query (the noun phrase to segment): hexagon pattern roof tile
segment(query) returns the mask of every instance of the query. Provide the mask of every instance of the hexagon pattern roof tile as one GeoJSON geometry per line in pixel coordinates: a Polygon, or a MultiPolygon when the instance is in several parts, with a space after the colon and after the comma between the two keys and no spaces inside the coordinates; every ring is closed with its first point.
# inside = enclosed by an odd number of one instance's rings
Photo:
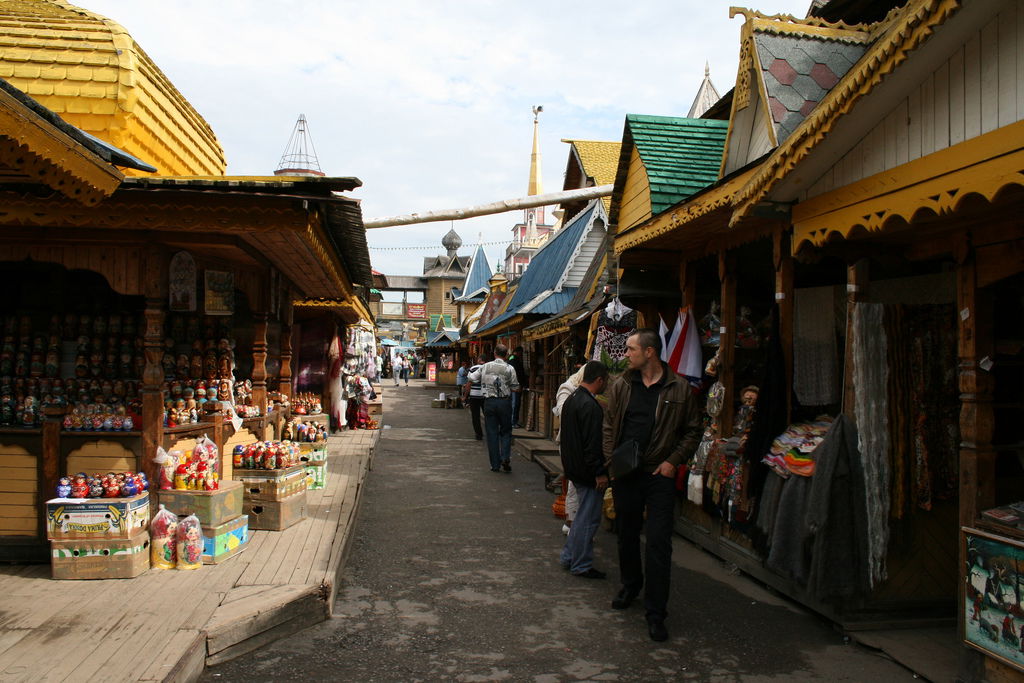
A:
{"type": "Polygon", "coordinates": [[[772,116],[777,139],[780,143],[791,134],[829,91],[864,53],[868,46],[863,43],[851,43],[811,34],[796,34],[776,35],[758,32],[754,36],[768,100],[767,104],[772,116]]]}
{"type": "MultiPolygon", "coordinates": [[[[562,142],[568,142],[574,147],[586,175],[593,178],[597,186],[613,184],[615,180],[621,146],[621,141],[604,141],[565,139],[562,142]]],[[[605,197],[601,199],[605,206],[606,214],[610,209],[611,197],[605,197]]]]}

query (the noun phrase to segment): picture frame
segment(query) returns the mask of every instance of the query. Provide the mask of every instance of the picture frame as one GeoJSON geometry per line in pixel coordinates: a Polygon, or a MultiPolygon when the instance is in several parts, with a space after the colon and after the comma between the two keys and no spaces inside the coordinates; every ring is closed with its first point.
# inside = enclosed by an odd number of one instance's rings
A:
{"type": "Polygon", "coordinates": [[[966,645],[1024,673],[1024,568],[1024,542],[968,527],[961,527],[962,549],[966,564],[961,612],[961,637],[966,645]]]}
{"type": "Polygon", "coordinates": [[[205,270],[204,311],[206,315],[215,316],[221,316],[234,315],[234,273],[226,271],[205,270]]]}

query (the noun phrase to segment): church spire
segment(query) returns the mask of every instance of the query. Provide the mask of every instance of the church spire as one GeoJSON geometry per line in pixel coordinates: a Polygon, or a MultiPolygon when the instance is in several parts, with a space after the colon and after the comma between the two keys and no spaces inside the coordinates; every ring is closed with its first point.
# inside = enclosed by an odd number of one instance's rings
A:
{"type": "Polygon", "coordinates": [[[541,154],[539,146],[539,127],[538,116],[543,110],[543,106],[534,106],[532,109],[534,116],[533,145],[532,150],[528,194],[530,196],[542,194],[541,159],[541,154]]]}
{"type": "Polygon", "coordinates": [[[696,96],[687,115],[687,118],[699,118],[715,104],[720,99],[720,95],[710,79],[710,71],[708,62],[706,62],[704,78],[699,88],[696,96]]]}

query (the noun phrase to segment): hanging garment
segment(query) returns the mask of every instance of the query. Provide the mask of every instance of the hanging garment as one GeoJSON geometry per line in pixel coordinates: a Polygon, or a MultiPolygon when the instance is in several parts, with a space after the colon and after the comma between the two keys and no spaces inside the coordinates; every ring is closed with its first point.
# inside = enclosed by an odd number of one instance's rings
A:
{"type": "Polygon", "coordinates": [[[805,584],[807,575],[807,558],[804,540],[805,536],[806,501],[810,488],[811,479],[806,477],[790,477],[783,483],[773,531],[770,551],[765,565],[783,576],[805,584]]]}
{"type": "Polygon", "coordinates": [[[865,482],[857,447],[857,431],[846,415],[840,415],[833,423],[824,439],[814,453],[816,468],[808,496],[805,527],[811,555],[808,577],[808,590],[819,599],[825,600],[849,597],[866,594],[870,585],[868,525],[865,482]]]}
{"type": "Polygon", "coordinates": [[[823,406],[838,402],[838,354],[835,329],[834,296],[834,287],[819,287],[794,290],[793,390],[803,406],[823,406]]]}
{"type": "Polygon", "coordinates": [[[888,420],[889,415],[887,345],[883,321],[884,305],[858,302],[853,306],[851,344],[856,421],[858,428],[858,448],[865,476],[868,522],[870,581],[872,588],[887,577],[885,561],[888,549],[889,528],[890,474],[888,420]]]}
{"type": "Polygon", "coordinates": [[[661,359],[677,374],[687,379],[691,384],[698,385],[701,379],[703,364],[701,346],[696,322],[689,307],[683,307],[678,310],[677,318],[670,332],[663,319],[659,320],[661,338],[663,342],[661,355],[661,359]]]}
{"type": "Polygon", "coordinates": [[[599,315],[593,350],[590,359],[610,363],[622,362],[625,357],[626,340],[636,329],[637,316],[634,310],[624,305],[616,298],[603,309],[599,315]]]}

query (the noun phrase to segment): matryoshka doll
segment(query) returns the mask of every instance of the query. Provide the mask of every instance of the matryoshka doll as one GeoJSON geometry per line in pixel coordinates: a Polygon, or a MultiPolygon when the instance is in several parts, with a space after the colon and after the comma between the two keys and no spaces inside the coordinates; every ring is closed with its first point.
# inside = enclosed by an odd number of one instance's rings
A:
{"type": "Polygon", "coordinates": [[[196,339],[193,344],[190,358],[189,371],[189,376],[193,379],[201,379],[203,376],[203,349],[201,340],[196,339]]]}
{"type": "Polygon", "coordinates": [[[71,497],[76,498],[84,498],[89,497],[90,493],[85,474],[80,473],[76,474],[72,482],[71,491],[71,497]]]}
{"type": "Polygon", "coordinates": [[[189,467],[184,463],[176,465],[174,476],[174,489],[179,490],[186,490],[188,487],[187,479],[189,472],[189,467]]]}
{"type": "Polygon", "coordinates": [[[191,570],[200,568],[202,564],[203,541],[199,519],[194,515],[190,515],[179,521],[177,532],[177,561],[176,568],[182,570],[191,570]]]}
{"type": "Polygon", "coordinates": [[[56,486],[57,497],[62,498],[66,498],[70,497],[72,488],[71,483],[71,478],[66,476],[59,478],[57,488],[56,486]]]}
{"type": "Polygon", "coordinates": [[[109,498],[116,498],[121,496],[121,488],[116,479],[107,478],[104,483],[104,497],[109,498]]]}
{"type": "Polygon", "coordinates": [[[104,496],[104,489],[102,480],[96,478],[90,479],[89,488],[89,497],[94,498],[100,498],[104,496]]]}
{"type": "Polygon", "coordinates": [[[233,465],[234,468],[242,468],[245,451],[245,446],[241,444],[235,446],[232,453],[233,465]]]}
{"type": "Polygon", "coordinates": [[[174,569],[176,565],[176,557],[178,517],[160,504],[160,509],[154,516],[150,525],[151,547],[151,563],[154,568],[163,569],[174,569]]]}

